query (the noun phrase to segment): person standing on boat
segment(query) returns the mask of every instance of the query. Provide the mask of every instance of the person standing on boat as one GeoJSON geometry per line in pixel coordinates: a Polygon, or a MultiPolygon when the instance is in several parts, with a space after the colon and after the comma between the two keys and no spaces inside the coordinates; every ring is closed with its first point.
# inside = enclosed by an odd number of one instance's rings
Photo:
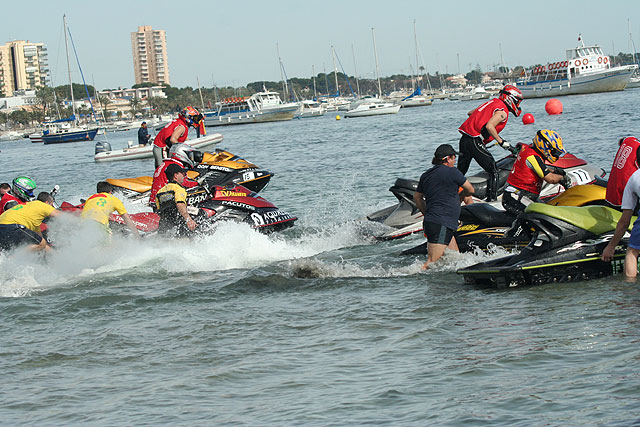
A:
{"type": "MultiPolygon", "coordinates": [[[[171,164],[175,164],[184,169],[192,169],[202,162],[203,157],[203,153],[184,143],[180,143],[172,146],[170,150],[170,158],[165,160],[160,167],[158,167],[154,173],[149,202],[150,205],[155,206],[155,200],[156,194],[161,188],[167,184],[166,170],[171,164]]],[[[198,186],[198,182],[185,178],[184,182],[180,184],[187,188],[198,186]]]]}
{"type": "MultiPolygon", "coordinates": [[[[624,189],[621,205],[622,213],[617,225],[613,236],[603,251],[601,258],[604,261],[612,261],[616,247],[628,229],[634,211],[640,200],[640,169],[634,172],[628,180],[624,189]]],[[[639,222],[637,219],[633,226],[626,252],[624,266],[624,271],[626,278],[635,279],[637,275],[638,257],[640,253],[640,227],[639,222]]]]}
{"type": "Polygon", "coordinates": [[[640,168],[640,141],[635,137],[627,137],[619,139],[619,148],[614,159],[608,179],[606,194],[606,201],[613,207],[619,210],[621,209],[622,200],[625,187],[631,175],[640,168]]]}
{"type": "Polygon", "coordinates": [[[179,114],[177,118],[163,128],[156,136],[153,143],[153,153],[155,161],[155,169],[161,166],[165,152],[169,150],[173,144],[183,142],[188,138],[189,126],[198,127],[203,119],[203,116],[193,107],[187,105],[179,114]]]}
{"type": "Polygon", "coordinates": [[[436,149],[432,161],[433,167],[424,172],[420,178],[414,197],[417,206],[424,216],[423,223],[424,234],[427,239],[427,259],[422,268],[427,270],[430,264],[440,259],[447,247],[455,251],[459,250],[454,235],[458,225],[462,198],[474,194],[474,188],[461,172],[455,166],[457,152],[448,144],[442,144],[436,149]],[[463,192],[459,191],[461,186],[463,192]]]}
{"type": "Polygon", "coordinates": [[[141,124],[141,126],[138,131],[138,140],[139,146],[146,146],[148,143],[151,136],[148,131],[146,122],[144,120],[141,124]]]}
{"type": "Polygon", "coordinates": [[[182,185],[186,177],[187,169],[182,168],[176,164],[171,164],[166,168],[165,172],[168,183],[159,190],[155,201],[156,205],[156,210],[160,218],[158,229],[158,233],[167,235],[180,236],[189,236],[194,230],[198,226],[188,212],[186,201],[187,194],[185,189],[182,185]]]}
{"type": "Polygon", "coordinates": [[[522,93],[514,85],[507,85],[499,92],[499,97],[488,101],[468,113],[468,117],[458,130],[462,134],[459,144],[460,155],[458,163],[458,168],[463,174],[467,173],[472,159],[475,159],[478,163],[489,175],[486,200],[491,201],[497,200],[498,184],[498,171],[495,160],[485,145],[494,139],[503,148],[515,154],[516,149],[498,134],[506,127],[510,111],[517,117],[521,114],[520,104],[523,99],[522,93]]]}
{"type": "Polygon", "coordinates": [[[551,169],[545,164],[545,160],[554,163],[567,152],[564,149],[562,139],[555,131],[544,129],[537,132],[531,145],[522,144],[516,160],[507,179],[507,184],[502,199],[502,205],[506,211],[516,216],[523,212],[529,204],[537,201],[544,181],[552,184],[559,183],[567,189],[570,185],[570,179],[562,169],[551,169]]]}

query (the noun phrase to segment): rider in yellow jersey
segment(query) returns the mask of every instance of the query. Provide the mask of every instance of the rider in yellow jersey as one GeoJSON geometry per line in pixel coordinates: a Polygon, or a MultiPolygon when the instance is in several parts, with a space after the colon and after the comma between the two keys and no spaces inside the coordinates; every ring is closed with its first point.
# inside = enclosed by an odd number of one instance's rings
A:
{"type": "Polygon", "coordinates": [[[114,188],[109,182],[99,182],[97,185],[97,193],[88,198],[85,203],[81,215],[82,219],[89,219],[101,224],[104,229],[110,233],[109,222],[109,215],[114,211],[121,215],[127,227],[131,230],[132,234],[138,237],[140,236],[138,231],[126,210],[122,202],[116,197],[112,195],[114,188]]]}

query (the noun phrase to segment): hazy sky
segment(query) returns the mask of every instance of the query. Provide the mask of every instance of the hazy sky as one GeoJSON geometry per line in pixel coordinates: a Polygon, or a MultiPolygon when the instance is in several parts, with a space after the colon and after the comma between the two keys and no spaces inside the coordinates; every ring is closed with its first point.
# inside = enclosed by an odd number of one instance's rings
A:
{"type": "MultiPolygon", "coordinates": [[[[131,87],[134,81],[130,34],[143,24],[166,31],[171,84],[178,87],[197,86],[198,77],[202,86],[239,86],[262,80],[279,81],[280,75],[276,43],[288,77],[309,77],[313,72],[333,71],[330,46],[334,46],[346,73],[372,78],[376,73],[371,27],[374,27],[381,76],[399,73],[410,74],[416,60],[413,29],[415,19],[418,39],[427,72],[467,72],[478,65],[486,71],[501,63],[501,53],[507,67],[564,60],[565,49],[575,47],[580,32],[586,43],[599,44],[608,53],[631,52],[628,19],[636,46],[640,47],[640,0],[589,1],[437,1],[322,0],[317,2],[266,0],[191,1],[139,0],[74,1],[29,0],[18,3],[21,7],[5,5],[0,42],[19,39],[46,43],[48,50],[51,73],[55,86],[67,82],[62,16],[66,14],[87,82],[101,88],[131,87]]],[[[72,72],[74,82],[82,81],[75,67],[72,72]]]]}

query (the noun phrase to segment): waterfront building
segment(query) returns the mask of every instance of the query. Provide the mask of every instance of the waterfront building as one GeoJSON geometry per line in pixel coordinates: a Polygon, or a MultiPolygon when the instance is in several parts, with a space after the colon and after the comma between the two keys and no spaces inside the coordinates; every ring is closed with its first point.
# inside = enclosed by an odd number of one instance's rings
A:
{"type": "Polygon", "coordinates": [[[46,47],[43,43],[33,43],[23,40],[16,40],[0,45],[0,91],[7,97],[12,97],[16,91],[33,90],[37,88],[47,86],[50,80],[50,71],[48,67],[48,55],[46,47]]]}
{"type": "Polygon", "coordinates": [[[153,30],[151,26],[139,26],[138,31],[131,33],[132,50],[134,66],[135,82],[137,84],[147,83],[164,84],[170,85],[170,81],[166,41],[166,35],[164,30],[153,30]]]}

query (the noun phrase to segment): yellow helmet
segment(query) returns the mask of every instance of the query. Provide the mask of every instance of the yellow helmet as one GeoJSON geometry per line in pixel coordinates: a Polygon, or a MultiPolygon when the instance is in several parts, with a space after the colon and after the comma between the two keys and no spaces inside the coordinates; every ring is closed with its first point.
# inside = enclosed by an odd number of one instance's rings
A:
{"type": "Polygon", "coordinates": [[[562,139],[557,132],[552,130],[544,129],[538,131],[536,135],[533,139],[533,146],[544,156],[546,160],[552,163],[556,162],[561,157],[567,152],[564,149],[562,139]]]}

